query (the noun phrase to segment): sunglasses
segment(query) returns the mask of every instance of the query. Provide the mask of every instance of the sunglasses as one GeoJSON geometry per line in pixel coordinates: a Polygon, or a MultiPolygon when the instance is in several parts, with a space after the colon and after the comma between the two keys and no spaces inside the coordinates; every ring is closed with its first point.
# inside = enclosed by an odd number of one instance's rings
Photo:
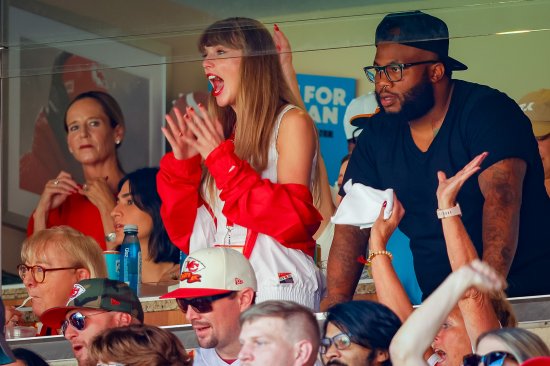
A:
{"type": "Polygon", "coordinates": [[[194,298],[177,298],[176,301],[180,309],[183,313],[187,313],[189,305],[191,306],[195,312],[200,313],[207,313],[213,311],[212,304],[213,302],[221,299],[229,297],[235,294],[235,290],[227,293],[217,295],[200,297],[194,298]]]}
{"type": "Polygon", "coordinates": [[[486,366],[502,366],[507,358],[517,362],[516,358],[511,354],[507,352],[495,351],[496,352],[491,352],[481,356],[476,354],[471,354],[464,356],[463,361],[463,366],[477,366],[481,365],[486,366]]]}
{"type": "Polygon", "coordinates": [[[105,313],[108,311],[103,311],[101,312],[95,313],[87,315],[83,315],[82,313],[78,312],[76,312],[70,315],[68,319],[67,319],[62,323],[61,330],[64,337],[69,324],[74,328],[79,331],[80,331],[84,330],[86,326],[86,322],[85,319],[92,316],[105,313]]]}

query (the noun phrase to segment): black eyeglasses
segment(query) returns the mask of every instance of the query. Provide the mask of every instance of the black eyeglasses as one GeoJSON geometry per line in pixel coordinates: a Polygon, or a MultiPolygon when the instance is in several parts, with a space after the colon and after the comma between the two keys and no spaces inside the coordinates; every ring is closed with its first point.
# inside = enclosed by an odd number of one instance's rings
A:
{"type": "Polygon", "coordinates": [[[73,327],[79,331],[81,331],[85,329],[86,323],[85,319],[92,316],[105,313],[108,311],[102,311],[100,312],[99,312],[87,315],[83,315],[82,313],[78,312],[76,312],[70,315],[68,319],[67,319],[62,323],[61,330],[63,335],[65,335],[67,328],[69,324],[73,327]]]}
{"type": "Polygon", "coordinates": [[[17,267],[20,278],[21,278],[23,281],[28,271],[30,271],[32,275],[35,282],[39,283],[43,283],[45,279],[46,272],[64,270],[77,269],[81,267],[71,267],[49,268],[45,268],[41,266],[37,265],[33,266],[28,266],[24,264],[19,264],[17,267]]]}
{"type": "Polygon", "coordinates": [[[191,306],[195,312],[200,313],[207,313],[213,311],[212,304],[213,302],[233,295],[237,292],[233,291],[226,293],[217,295],[200,297],[194,298],[177,298],[176,301],[179,307],[183,313],[187,313],[189,305],[191,306]]]}
{"type": "Polygon", "coordinates": [[[511,354],[507,352],[499,351],[495,351],[482,356],[475,354],[471,354],[464,356],[463,361],[463,366],[477,366],[481,365],[486,366],[499,366],[503,364],[506,359],[510,359],[517,362],[516,358],[511,354]]]}
{"type": "Polygon", "coordinates": [[[346,349],[350,347],[352,343],[350,335],[344,333],[340,333],[331,338],[326,337],[321,339],[319,351],[322,355],[326,354],[333,343],[337,350],[342,350],[346,349]]]}
{"type": "Polygon", "coordinates": [[[436,60],[428,60],[424,61],[409,63],[394,63],[383,66],[368,66],[363,68],[365,73],[367,77],[370,82],[375,83],[377,75],[384,73],[389,81],[393,82],[397,82],[402,80],[403,74],[403,70],[412,66],[435,63],[441,62],[436,60]]]}

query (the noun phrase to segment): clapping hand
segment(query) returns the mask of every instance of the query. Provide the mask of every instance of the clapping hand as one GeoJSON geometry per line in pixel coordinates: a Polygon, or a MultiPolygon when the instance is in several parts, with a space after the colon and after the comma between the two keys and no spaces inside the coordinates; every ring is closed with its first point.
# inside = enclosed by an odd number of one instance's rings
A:
{"type": "Polygon", "coordinates": [[[174,108],[174,113],[176,117],[175,122],[173,118],[170,114],[166,115],[167,126],[161,128],[164,135],[171,146],[175,158],[179,160],[187,159],[197,155],[198,151],[188,144],[184,138],[184,136],[190,139],[194,137],[187,125],[187,122],[181,112],[178,108],[174,108]]]}
{"type": "Polygon", "coordinates": [[[187,113],[182,117],[185,123],[187,128],[190,133],[181,135],[184,142],[190,146],[194,150],[199,152],[204,159],[225,140],[223,128],[220,122],[211,118],[203,105],[199,103],[199,108],[203,118],[191,107],[187,107],[187,113]]]}

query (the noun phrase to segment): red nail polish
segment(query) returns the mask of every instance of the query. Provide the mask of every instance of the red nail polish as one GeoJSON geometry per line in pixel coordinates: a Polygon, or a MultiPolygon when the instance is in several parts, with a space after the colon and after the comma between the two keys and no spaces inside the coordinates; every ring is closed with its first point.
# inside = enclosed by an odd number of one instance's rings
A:
{"type": "Polygon", "coordinates": [[[383,205],[381,205],[385,208],[387,205],[387,201],[384,201],[383,205]]]}
{"type": "Polygon", "coordinates": [[[276,45],[276,47],[277,51],[281,51],[281,47],[278,45],[276,45]]]}
{"type": "Polygon", "coordinates": [[[200,102],[198,102],[198,106],[201,107],[203,107],[203,104],[200,102]]]}
{"type": "Polygon", "coordinates": [[[276,31],[279,31],[279,28],[277,24],[275,22],[274,26],[274,30],[276,31]]]}

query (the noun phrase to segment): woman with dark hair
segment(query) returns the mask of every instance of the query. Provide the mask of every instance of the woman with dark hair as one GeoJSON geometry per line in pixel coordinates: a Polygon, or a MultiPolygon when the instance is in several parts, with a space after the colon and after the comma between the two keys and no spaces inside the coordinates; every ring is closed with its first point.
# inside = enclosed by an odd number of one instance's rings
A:
{"type": "Polygon", "coordinates": [[[123,227],[127,224],[134,224],[138,226],[138,232],[142,253],[142,283],[153,283],[178,279],[179,272],[179,249],[170,241],[160,214],[161,201],[156,188],[156,176],[159,168],[142,168],[126,175],[120,182],[117,203],[111,214],[114,224],[116,237],[115,244],[120,246],[124,237],[123,227]]]}
{"type": "Polygon", "coordinates": [[[47,182],[36,208],[30,219],[27,231],[29,235],[36,231],[54,226],[68,225],[94,238],[103,249],[112,249],[110,242],[113,238],[113,225],[110,213],[115,204],[115,194],[120,180],[124,174],[120,165],[116,152],[122,141],[125,129],[122,111],[115,99],[107,93],[99,91],[90,91],[78,95],[68,106],[64,119],[69,151],[82,167],[85,181],[81,186],[69,173],[61,171],[57,177],[47,182]]]}

